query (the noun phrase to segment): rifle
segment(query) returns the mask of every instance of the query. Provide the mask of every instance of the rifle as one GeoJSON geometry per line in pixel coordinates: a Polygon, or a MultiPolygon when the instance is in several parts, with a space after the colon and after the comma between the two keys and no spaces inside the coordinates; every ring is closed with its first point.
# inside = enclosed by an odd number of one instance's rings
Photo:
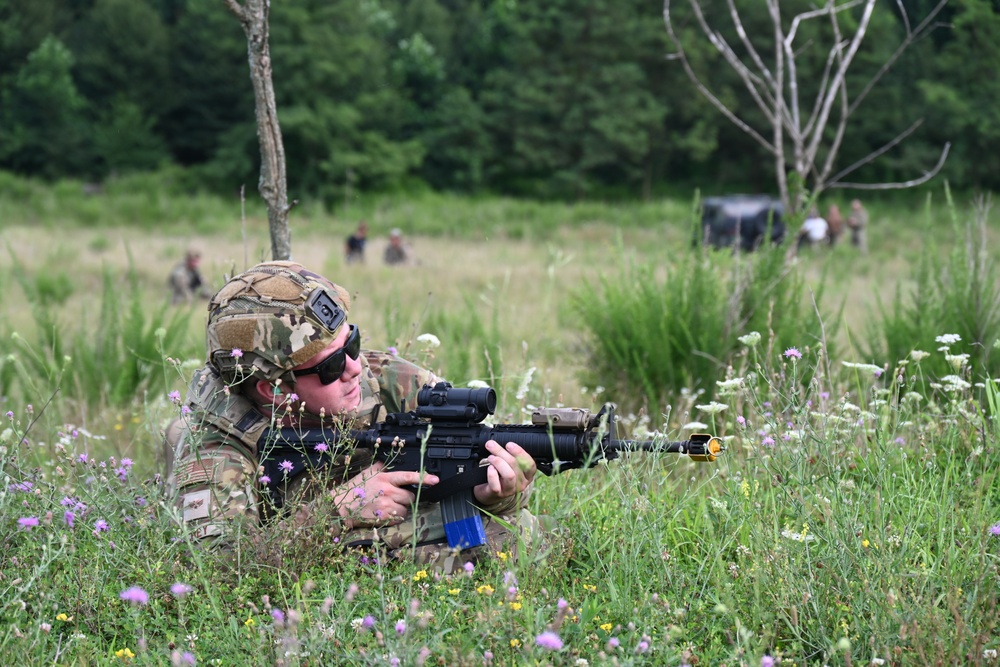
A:
{"type": "Polygon", "coordinates": [[[486,441],[515,442],[532,455],[538,470],[547,476],[575,468],[592,467],[602,460],[616,459],[622,451],[650,451],[685,454],[697,461],[714,461],[726,450],[719,438],[695,433],[687,440],[673,442],[620,440],[615,437],[615,405],[607,402],[596,415],[582,408],[541,408],[533,411],[531,424],[502,424],[490,426],[480,423],[496,411],[496,393],[492,388],[458,389],[445,381],[423,387],[418,393],[416,410],[386,415],[386,420],[368,429],[338,433],[317,427],[305,431],[291,427],[267,430],[262,437],[266,454],[261,462],[274,490],[308,469],[321,469],[332,460],[333,451],[316,452],[316,444],[350,442],[356,447],[373,449],[375,459],[385,462],[386,469],[424,471],[440,477],[437,485],[413,489],[420,501],[440,502],[448,544],[453,548],[469,548],[485,544],[486,538],[479,509],[475,506],[474,487],[487,481],[487,468],[479,463],[490,454],[485,447],[486,441]]]}

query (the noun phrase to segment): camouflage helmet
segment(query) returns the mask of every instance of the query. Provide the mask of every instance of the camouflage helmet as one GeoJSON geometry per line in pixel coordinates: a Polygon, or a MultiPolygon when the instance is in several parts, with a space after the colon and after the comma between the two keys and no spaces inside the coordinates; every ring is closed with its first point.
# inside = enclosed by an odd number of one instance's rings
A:
{"type": "Polygon", "coordinates": [[[235,381],[250,375],[270,381],[280,378],[291,380],[290,369],[308,360],[323,350],[337,337],[347,320],[350,298],[346,290],[297,263],[288,261],[272,261],[259,264],[229,280],[210,301],[207,329],[207,362],[227,381],[235,381]]]}

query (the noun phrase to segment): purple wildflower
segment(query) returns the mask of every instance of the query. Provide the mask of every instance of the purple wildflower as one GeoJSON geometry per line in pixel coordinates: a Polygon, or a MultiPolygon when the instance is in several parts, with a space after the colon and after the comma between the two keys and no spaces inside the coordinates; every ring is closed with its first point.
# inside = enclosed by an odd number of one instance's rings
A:
{"type": "Polygon", "coordinates": [[[191,409],[187,406],[186,405],[181,407],[181,414],[186,416],[187,415],[191,413],[191,409]]]}
{"type": "Polygon", "coordinates": [[[98,519],[94,525],[94,532],[95,534],[108,531],[109,527],[108,523],[102,519],[98,519]]]}
{"type": "Polygon", "coordinates": [[[179,598],[183,597],[189,593],[193,591],[193,589],[190,585],[179,582],[175,582],[170,588],[171,593],[174,597],[179,598]]]}
{"type": "Polygon", "coordinates": [[[490,650],[486,650],[483,655],[484,663],[491,664],[494,657],[494,655],[490,650]]]}
{"type": "Polygon", "coordinates": [[[181,656],[181,661],[186,664],[192,667],[196,664],[196,660],[194,655],[190,652],[186,651],[181,656]]]}
{"type": "Polygon", "coordinates": [[[567,601],[563,598],[559,598],[557,602],[557,609],[561,611],[566,609],[569,606],[567,601]]]}
{"type": "Polygon", "coordinates": [[[746,418],[741,415],[737,416],[736,420],[739,425],[741,426],[745,426],[746,424],[746,418]]]}
{"type": "Polygon", "coordinates": [[[320,453],[324,453],[329,450],[329,446],[325,443],[317,443],[314,447],[315,451],[320,453]]]}
{"type": "Polygon", "coordinates": [[[5,413],[7,418],[9,419],[13,419],[14,417],[14,413],[11,411],[9,411],[5,413]]]}
{"type": "Polygon", "coordinates": [[[995,536],[1000,536],[1000,522],[997,523],[997,524],[992,525],[989,530],[992,535],[995,536]]]}
{"type": "Polygon", "coordinates": [[[283,460],[279,465],[279,467],[283,473],[287,475],[289,473],[293,470],[294,466],[289,460],[283,460]]]}
{"type": "Polygon", "coordinates": [[[400,659],[397,657],[393,656],[389,661],[390,667],[399,667],[400,663],[400,659]]]}
{"type": "Polygon", "coordinates": [[[784,355],[786,358],[797,359],[801,359],[802,355],[800,351],[793,347],[785,350],[784,355]]]}
{"type": "Polygon", "coordinates": [[[65,507],[69,507],[73,505],[76,501],[73,498],[66,496],[60,502],[61,505],[65,507]]]}
{"type": "Polygon", "coordinates": [[[637,646],[635,652],[638,654],[643,654],[647,652],[649,648],[649,643],[645,640],[641,640],[637,646]]]}
{"type": "Polygon", "coordinates": [[[78,461],[83,464],[86,464],[88,461],[88,455],[85,453],[81,453],[78,457],[78,461]]]}
{"type": "Polygon", "coordinates": [[[612,637],[608,639],[607,645],[610,649],[614,649],[620,647],[620,640],[616,637],[612,637]]]}
{"type": "Polygon", "coordinates": [[[129,469],[133,466],[133,461],[129,458],[124,456],[121,460],[121,465],[126,468],[129,469]]]}
{"type": "Polygon", "coordinates": [[[356,498],[363,499],[366,497],[366,493],[363,487],[358,487],[354,489],[354,494],[356,498]]]}
{"type": "MultiPolygon", "coordinates": [[[[398,355],[398,351],[396,347],[392,346],[390,346],[386,349],[388,353],[395,356],[398,355]]],[[[12,417],[12,413],[8,413],[11,414],[12,417]]]]}
{"type": "Polygon", "coordinates": [[[762,444],[763,445],[767,447],[774,447],[775,443],[775,441],[772,437],[768,436],[764,438],[763,437],[762,444]]]}
{"type": "Polygon", "coordinates": [[[274,621],[278,624],[283,624],[285,620],[285,616],[283,612],[278,608],[273,608],[270,613],[274,621]]]}
{"type": "Polygon", "coordinates": [[[143,507],[147,505],[147,500],[143,497],[137,497],[135,501],[136,505],[140,507],[143,507]]]}
{"type": "Polygon", "coordinates": [[[761,658],[761,667],[774,667],[774,658],[768,655],[766,655],[761,658]]]}
{"type": "Polygon", "coordinates": [[[239,348],[233,348],[231,351],[230,356],[238,359],[243,357],[243,351],[239,348]]]}
{"type": "Polygon", "coordinates": [[[289,402],[295,402],[299,400],[299,397],[297,393],[293,392],[289,394],[288,399],[289,402]]]}
{"type": "Polygon", "coordinates": [[[406,630],[406,624],[405,620],[401,619],[396,623],[395,628],[397,634],[401,635],[405,634],[406,630]]]}
{"type": "Polygon", "coordinates": [[[464,564],[464,570],[468,575],[472,575],[474,571],[475,567],[473,563],[468,561],[464,564]]]}
{"type": "Polygon", "coordinates": [[[36,517],[23,517],[18,519],[18,523],[23,529],[28,530],[39,525],[39,519],[36,517]]]}
{"type": "Polygon", "coordinates": [[[259,482],[264,485],[268,485],[271,481],[270,477],[266,475],[262,475],[259,479],[259,482]]]}
{"type": "Polygon", "coordinates": [[[551,631],[545,631],[536,637],[535,643],[543,648],[555,651],[560,650],[563,646],[563,642],[557,634],[551,631]]]}
{"type": "Polygon", "coordinates": [[[68,510],[64,514],[64,520],[68,527],[72,529],[74,526],[75,515],[72,511],[68,510]]]}
{"type": "Polygon", "coordinates": [[[137,586],[133,586],[123,591],[119,595],[120,599],[127,601],[134,604],[144,605],[148,603],[149,599],[148,593],[143,589],[137,586]]]}
{"type": "Polygon", "coordinates": [[[362,626],[366,629],[372,629],[375,625],[375,621],[374,617],[370,615],[365,615],[362,620],[362,626]]]}
{"type": "Polygon", "coordinates": [[[168,398],[171,402],[176,404],[180,402],[181,397],[179,391],[174,390],[168,393],[168,398]]]}

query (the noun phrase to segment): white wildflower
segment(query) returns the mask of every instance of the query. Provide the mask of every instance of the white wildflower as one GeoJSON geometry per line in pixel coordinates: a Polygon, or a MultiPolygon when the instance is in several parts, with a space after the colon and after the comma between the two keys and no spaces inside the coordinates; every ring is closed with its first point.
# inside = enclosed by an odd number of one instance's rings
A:
{"type": "Polygon", "coordinates": [[[693,421],[688,423],[681,426],[681,430],[698,430],[707,429],[708,425],[704,423],[696,421],[693,421]]]}
{"type": "Polygon", "coordinates": [[[878,667],[885,664],[885,660],[877,657],[875,657],[871,659],[870,665],[878,667]]]}
{"type": "Polygon", "coordinates": [[[942,389],[947,392],[959,392],[971,388],[971,384],[960,377],[956,375],[948,375],[941,378],[942,384],[942,389]]]}
{"type": "Polygon", "coordinates": [[[842,361],[842,365],[847,368],[855,369],[867,372],[876,375],[881,375],[883,368],[874,364],[858,363],[842,361]]]}
{"type": "Polygon", "coordinates": [[[983,659],[989,661],[993,661],[997,659],[998,653],[997,649],[984,649],[983,654],[983,659]]]}
{"type": "Polygon", "coordinates": [[[719,393],[720,396],[729,396],[743,388],[744,382],[744,378],[741,377],[737,378],[721,381],[715,381],[720,390],[719,393]]]}
{"type": "Polygon", "coordinates": [[[739,342],[743,344],[748,347],[753,347],[757,345],[761,340],[761,335],[758,331],[753,331],[748,334],[738,338],[739,342]]]}
{"type": "Polygon", "coordinates": [[[816,539],[813,535],[793,531],[786,529],[781,532],[782,536],[793,541],[806,542],[812,541],[816,539]]]}
{"type": "Polygon", "coordinates": [[[956,343],[962,340],[960,335],[956,334],[945,334],[936,337],[934,341],[948,345],[956,343]]]}
{"type": "Polygon", "coordinates": [[[713,401],[709,403],[701,405],[696,405],[695,408],[708,414],[716,414],[726,410],[728,406],[724,404],[713,401]]]}
{"type": "Polygon", "coordinates": [[[960,354],[954,355],[946,353],[945,356],[946,361],[957,371],[960,371],[966,364],[969,358],[969,354],[960,354]]]}
{"type": "Polygon", "coordinates": [[[487,388],[490,386],[485,381],[479,380],[471,380],[466,384],[470,388],[487,388]]]}
{"type": "Polygon", "coordinates": [[[436,336],[430,333],[425,333],[420,335],[416,338],[417,342],[423,343],[428,347],[432,348],[436,348],[440,346],[440,339],[436,336]]]}
{"type": "Polygon", "coordinates": [[[363,629],[364,618],[354,618],[350,624],[352,629],[357,632],[361,632],[363,629]]]}

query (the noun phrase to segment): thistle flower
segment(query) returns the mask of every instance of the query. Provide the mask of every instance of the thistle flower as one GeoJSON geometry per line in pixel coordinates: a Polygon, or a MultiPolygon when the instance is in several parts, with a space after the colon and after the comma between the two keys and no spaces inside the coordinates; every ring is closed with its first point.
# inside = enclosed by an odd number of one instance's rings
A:
{"type": "Polygon", "coordinates": [[[563,642],[556,633],[549,631],[545,631],[536,637],[535,643],[539,646],[549,650],[556,651],[563,648],[563,642]]]}
{"type": "Polygon", "coordinates": [[[143,589],[137,586],[133,586],[123,591],[119,594],[120,599],[139,605],[144,605],[148,603],[149,599],[148,593],[143,589]]]}
{"type": "Polygon", "coordinates": [[[243,357],[243,351],[239,348],[233,348],[230,353],[230,357],[239,359],[243,357]]]}
{"type": "Polygon", "coordinates": [[[280,470],[286,475],[292,471],[295,466],[288,460],[283,460],[279,465],[280,470]]]}
{"type": "Polygon", "coordinates": [[[793,347],[785,350],[784,355],[786,358],[790,358],[794,360],[801,359],[802,355],[800,351],[793,347]]]}

